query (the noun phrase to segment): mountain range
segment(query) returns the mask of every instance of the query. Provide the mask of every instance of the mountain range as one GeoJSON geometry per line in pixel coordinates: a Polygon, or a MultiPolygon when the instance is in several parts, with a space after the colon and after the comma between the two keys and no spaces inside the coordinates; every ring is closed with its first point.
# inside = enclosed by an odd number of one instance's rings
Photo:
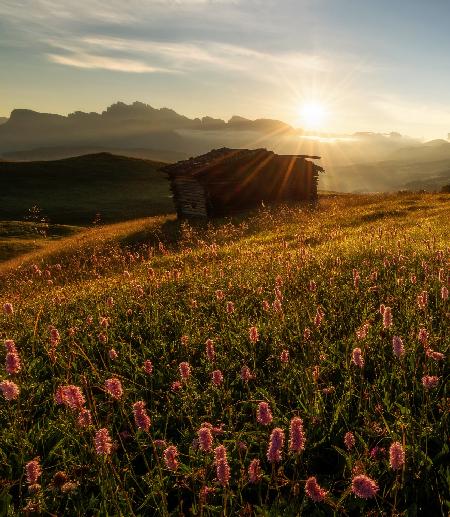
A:
{"type": "Polygon", "coordinates": [[[21,109],[13,110],[9,118],[0,127],[0,154],[7,157],[11,153],[43,148],[72,147],[104,149],[140,149],[173,151],[188,154],[197,147],[194,142],[189,142],[189,138],[180,135],[179,131],[188,130],[204,132],[209,131],[249,131],[266,132],[279,131],[286,132],[294,129],[282,122],[268,119],[250,120],[237,116],[232,117],[229,121],[208,117],[190,119],[167,108],[157,109],[138,101],[128,105],[118,101],[101,113],[77,111],[66,116],[21,109]]]}
{"type": "Polygon", "coordinates": [[[0,118],[0,159],[20,161],[51,160],[102,152],[107,152],[124,156],[170,162],[187,158],[219,147],[248,148],[265,147],[281,154],[307,154],[320,155],[327,174],[322,176],[321,187],[328,190],[351,191],[396,190],[407,188],[439,188],[450,182],[450,142],[443,140],[424,142],[393,132],[387,134],[360,132],[349,135],[309,135],[304,131],[278,120],[268,119],[252,120],[235,115],[227,121],[213,117],[189,118],[168,108],[156,108],[141,102],[128,103],[116,102],[100,113],[77,111],[66,116],[39,112],[26,109],[14,109],[8,119],[0,118]]]}

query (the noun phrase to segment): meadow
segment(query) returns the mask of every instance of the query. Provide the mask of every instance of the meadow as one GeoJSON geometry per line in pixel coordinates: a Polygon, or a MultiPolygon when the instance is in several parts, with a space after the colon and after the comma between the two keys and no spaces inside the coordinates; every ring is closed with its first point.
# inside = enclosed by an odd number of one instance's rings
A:
{"type": "Polygon", "coordinates": [[[320,516],[343,515],[446,516],[450,509],[448,390],[450,198],[447,194],[324,195],[316,206],[266,207],[234,218],[204,223],[180,222],[170,215],[90,229],[58,240],[45,248],[6,262],[0,268],[0,332],[3,364],[0,376],[0,515],[197,515],[320,516]]]}
{"type": "Polygon", "coordinates": [[[104,153],[50,161],[20,162],[0,162],[0,263],[29,252],[51,247],[55,241],[91,227],[156,215],[173,213],[173,205],[166,175],[158,170],[164,163],[104,153]]]}
{"type": "Polygon", "coordinates": [[[24,221],[30,216],[30,211],[37,209],[46,222],[53,224],[83,226],[89,226],[94,222],[109,223],[172,212],[173,207],[166,175],[158,170],[164,163],[154,161],[102,153],[50,161],[18,162],[0,161],[0,220],[9,220],[24,221]]]}

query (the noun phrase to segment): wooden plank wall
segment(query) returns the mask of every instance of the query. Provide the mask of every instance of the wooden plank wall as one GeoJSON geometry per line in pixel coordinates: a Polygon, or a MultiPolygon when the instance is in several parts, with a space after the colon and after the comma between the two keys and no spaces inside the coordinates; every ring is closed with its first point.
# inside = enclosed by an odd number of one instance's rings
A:
{"type": "Polygon", "coordinates": [[[185,175],[173,178],[172,183],[172,189],[177,210],[178,215],[189,217],[208,217],[205,194],[203,187],[194,179],[185,175]]]}

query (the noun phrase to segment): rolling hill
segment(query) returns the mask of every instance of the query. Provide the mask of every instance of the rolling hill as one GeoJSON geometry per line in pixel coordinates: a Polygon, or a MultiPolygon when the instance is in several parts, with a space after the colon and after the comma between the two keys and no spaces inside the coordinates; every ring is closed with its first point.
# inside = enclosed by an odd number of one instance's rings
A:
{"type": "Polygon", "coordinates": [[[163,163],[103,153],[52,161],[30,162],[0,162],[0,220],[23,220],[28,217],[31,208],[37,206],[42,216],[54,224],[87,225],[97,218],[102,222],[112,222],[159,214],[173,212],[173,207],[166,175],[157,170],[163,163]]]}

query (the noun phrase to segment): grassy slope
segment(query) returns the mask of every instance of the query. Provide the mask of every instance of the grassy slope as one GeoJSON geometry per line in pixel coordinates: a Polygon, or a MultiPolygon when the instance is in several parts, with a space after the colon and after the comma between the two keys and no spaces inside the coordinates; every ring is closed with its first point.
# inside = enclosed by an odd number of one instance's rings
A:
{"type": "Polygon", "coordinates": [[[99,215],[102,222],[112,222],[159,214],[172,212],[173,208],[166,176],[157,170],[162,163],[102,153],[54,161],[30,162],[0,162],[0,220],[23,220],[32,206],[37,205],[45,217],[55,224],[88,225],[99,215]]]}
{"type": "Polygon", "coordinates": [[[445,466],[448,455],[448,417],[445,411],[445,371],[442,364],[426,357],[417,337],[420,326],[428,329],[431,348],[448,354],[448,306],[441,300],[438,273],[449,259],[450,197],[441,195],[404,195],[400,196],[331,196],[321,200],[318,211],[291,209],[266,211],[206,228],[194,228],[165,219],[119,225],[80,234],[0,270],[0,304],[10,300],[16,309],[13,317],[0,316],[4,336],[15,339],[23,361],[23,371],[16,379],[22,391],[18,402],[0,401],[0,425],[3,430],[0,475],[4,480],[2,502],[13,510],[32,500],[54,513],[115,515],[120,514],[161,515],[191,508],[192,514],[236,514],[245,507],[263,515],[261,508],[272,508],[272,515],[328,515],[345,511],[352,515],[406,512],[410,515],[447,514],[445,466]],[[277,425],[287,431],[292,415],[302,415],[308,443],[299,461],[285,450],[280,470],[272,468],[265,457],[270,430],[277,425]],[[215,437],[214,445],[225,444],[232,473],[229,490],[217,485],[211,456],[194,450],[191,445],[202,422],[224,423],[224,433],[215,437]],[[93,427],[82,430],[74,426],[75,415],[55,405],[53,395],[57,386],[66,382],[81,386],[93,416],[93,427]],[[396,476],[389,468],[386,458],[372,459],[367,452],[375,446],[387,449],[394,439],[406,444],[406,469],[396,476]],[[376,479],[381,489],[376,500],[359,500],[347,491],[355,467],[376,479]],[[178,446],[180,467],[176,475],[163,468],[151,440],[158,438],[178,446]],[[23,465],[38,454],[43,465],[42,490],[36,495],[26,495],[23,465]],[[95,430],[106,426],[119,447],[107,462],[95,455],[92,441],[95,430]],[[304,480],[313,474],[330,493],[326,502],[316,506],[304,496],[304,480]],[[152,419],[150,434],[135,431],[131,404],[140,399],[145,401],[152,419]],[[51,478],[57,470],[65,470],[71,480],[81,483],[73,496],[51,487],[51,478]],[[112,375],[121,379],[126,395],[117,403],[103,392],[103,382],[112,375]],[[268,429],[255,422],[255,410],[259,400],[269,401],[275,419],[268,429]],[[179,376],[177,364],[188,360],[193,368],[191,380],[176,393],[169,387],[179,376]],[[265,477],[253,488],[243,474],[253,458],[260,458],[265,477]],[[49,325],[54,325],[61,334],[54,365],[49,359],[49,325]],[[383,331],[379,311],[381,302],[393,308],[394,328],[383,331]],[[263,299],[272,304],[277,277],[282,294],[282,313],[262,308],[263,299]],[[391,338],[395,334],[403,337],[407,355],[400,361],[392,355],[391,338]],[[439,388],[426,393],[420,382],[423,374],[439,375],[439,388]],[[362,372],[350,363],[351,349],[360,346],[366,363],[362,372]],[[204,357],[204,341],[213,338],[218,356],[212,365],[204,357]],[[346,431],[356,433],[355,451],[347,453],[341,440],[346,431]],[[198,493],[204,485],[216,487],[207,507],[201,504],[198,493]],[[247,387],[238,377],[244,363],[257,374],[247,387]],[[226,380],[221,388],[210,385],[211,370],[221,369],[226,380]],[[354,332],[367,320],[371,325],[367,339],[360,342],[354,332]],[[417,308],[416,297],[425,289],[430,298],[426,311],[417,308]],[[148,378],[141,369],[144,358],[154,361],[154,375],[148,378]],[[248,331],[255,324],[261,337],[256,345],[249,344],[248,331]],[[315,328],[314,320],[318,306],[324,310],[324,322],[315,328]],[[284,367],[278,359],[282,350],[289,350],[290,363],[284,367]],[[354,288],[352,270],[357,269],[361,277],[359,289],[354,288]],[[226,314],[225,301],[234,301],[235,313],[226,314]],[[120,354],[115,362],[107,357],[111,346],[120,354]],[[108,329],[99,326],[100,316],[110,317],[108,329]],[[29,264],[36,263],[44,273],[32,273],[29,264]],[[107,346],[97,340],[101,331],[107,335],[107,346]],[[302,338],[306,326],[313,331],[309,340],[302,338]],[[315,293],[308,289],[310,279],[318,284],[315,293]],[[182,335],[190,337],[188,346],[179,344],[182,335]],[[216,290],[224,291],[224,300],[217,300],[216,290]],[[92,326],[85,322],[88,315],[94,317],[92,326]],[[77,327],[72,338],[67,329],[77,327]],[[319,377],[312,378],[316,365],[319,377]]]}
{"type": "Polygon", "coordinates": [[[29,252],[43,249],[55,240],[65,237],[74,233],[80,228],[72,226],[30,222],[31,221],[0,221],[0,263],[29,252]]]}

